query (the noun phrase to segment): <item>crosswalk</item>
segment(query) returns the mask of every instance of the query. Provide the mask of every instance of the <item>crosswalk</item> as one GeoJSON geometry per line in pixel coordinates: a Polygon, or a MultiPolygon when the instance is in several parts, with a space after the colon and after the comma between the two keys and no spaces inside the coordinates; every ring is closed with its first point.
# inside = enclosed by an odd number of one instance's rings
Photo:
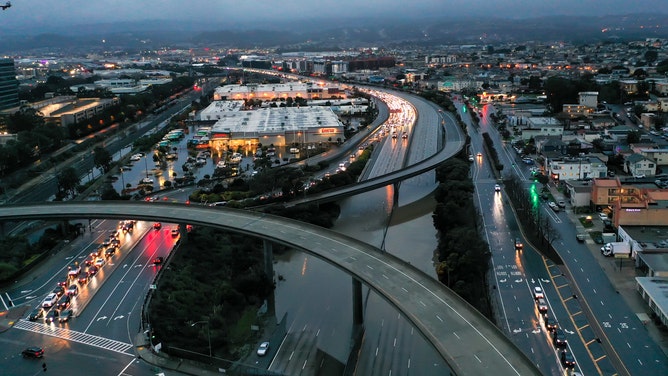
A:
{"type": "Polygon", "coordinates": [[[32,322],[27,320],[21,319],[12,327],[14,328],[42,334],[87,345],[93,346],[120,353],[128,355],[134,355],[127,352],[133,347],[132,344],[122,342],[67,329],[52,325],[48,325],[38,322],[32,322]]]}

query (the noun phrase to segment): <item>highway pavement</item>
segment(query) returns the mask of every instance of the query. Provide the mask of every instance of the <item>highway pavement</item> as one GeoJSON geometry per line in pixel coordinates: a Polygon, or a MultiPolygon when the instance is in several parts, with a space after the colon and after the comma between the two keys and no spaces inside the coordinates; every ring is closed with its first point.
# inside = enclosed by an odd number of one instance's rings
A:
{"type": "Polygon", "coordinates": [[[457,375],[485,375],[491,372],[522,375],[540,374],[531,361],[508,340],[503,333],[460,298],[432,278],[408,264],[369,245],[343,235],[304,223],[264,214],[236,210],[161,203],[98,202],[94,203],[69,202],[0,207],[0,219],[26,220],[36,218],[47,219],[86,218],[135,219],[209,226],[240,232],[281,243],[318,256],[349,273],[383,296],[411,322],[439,352],[457,375]]]}

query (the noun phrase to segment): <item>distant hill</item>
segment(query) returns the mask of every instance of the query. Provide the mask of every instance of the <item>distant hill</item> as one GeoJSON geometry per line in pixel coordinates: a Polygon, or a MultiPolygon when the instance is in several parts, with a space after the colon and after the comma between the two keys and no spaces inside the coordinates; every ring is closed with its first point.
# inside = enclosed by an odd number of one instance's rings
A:
{"type": "Polygon", "coordinates": [[[166,46],[186,48],[197,47],[280,47],[284,49],[339,49],[362,46],[378,46],[395,47],[485,43],[492,44],[505,42],[548,41],[562,40],[578,43],[585,43],[608,40],[633,40],[656,37],[668,38],[668,15],[634,14],[623,16],[579,17],[556,16],[527,19],[473,18],[396,20],[383,18],[352,18],[343,20],[315,19],[261,25],[237,24],[226,21],[216,25],[190,22],[155,20],[146,21],[73,26],[40,34],[33,30],[4,29],[0,26],[0,54],[23,54],[28,52],[108,50],[134,48],[138,49],[157,48],[166,46]]]}

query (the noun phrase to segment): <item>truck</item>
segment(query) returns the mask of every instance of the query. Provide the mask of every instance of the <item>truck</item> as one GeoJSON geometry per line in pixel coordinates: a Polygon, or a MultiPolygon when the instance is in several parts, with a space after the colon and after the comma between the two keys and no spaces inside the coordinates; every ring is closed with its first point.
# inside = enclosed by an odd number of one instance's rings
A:
{"type": "Polygon", "coordinates": [[[608,257],[612,257],[617,254],[623,254],[630,255],[630,245],[626,242],[610,242],[612,243],[607,243],[601,248],[601,252],[604,256],[608,257]]]}

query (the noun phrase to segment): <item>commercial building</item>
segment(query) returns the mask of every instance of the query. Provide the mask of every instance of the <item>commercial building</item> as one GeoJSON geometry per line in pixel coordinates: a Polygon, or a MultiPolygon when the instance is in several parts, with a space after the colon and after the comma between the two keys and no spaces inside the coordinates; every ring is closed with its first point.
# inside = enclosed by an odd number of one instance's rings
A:
{"type": "Polygon", "coordinates": [[[594,207],[611,211],[613,224],[617,227],[621,225],[650,226],[668,226],[668,190],[658,188],[657,184],[636,182],[630,183],[622,183],[619,178],[607,178],[605,179],[593,179],[592,184],[592,191],[591,200],[594,207]]]}
{"type": "Polygon", "coordinates": [[[230,149],[235,150],[240,147],[254,152],[259,144],[281,147],[293,144],[308,144],[334,142],[344,139],[344,126],[329,107],[315,107],[272,107],[249,111],[229,111],[220,113],[221,118],[211,127],[209,137],[211,150],[219,153],[230,149]]]}
{"type": "Polygon", "coordinates": [[[588,157],[566,158],[550,160],[547,167],[548,173],[552,179],[561,181],[568,180],[574,180],[594,178],[601,178],[607,176],[607,165],[597,157],[589,156],[588,157]]]}
{"type": "Polygon", "coordinates": [[[39,111],[43,114],[45,121],[58,123],[62,126],[66,126],[72,124],[80,123],[102,113],[106,109],[119,104],[120,100],[116,97],[112,98],[89,98],[75,99],[70,101],[53,103],[40,108],[39,111]]]}
{"type": "Polygon", "coordinates": [[[254,99],[266,101],[284,100],[288,98],[302,98],[308,100],[316,99],[345,98],[345,93],[338,85],[324,84],[315,84],[311,82],[306,83],[298,82],[292,82],[283,84],[258,84],[236,85],[227,85],[216,88],[214,94],[214,100],[245,100],[254,99]]]}
{"type": "Polygon", "coordinates": [[[19,106],[18,88],[19,84],[18,80],[16,78],[16,72],[14,63],[14,59],[0,59],[0,110],[2,110],[14,107],[19,106]]]}

